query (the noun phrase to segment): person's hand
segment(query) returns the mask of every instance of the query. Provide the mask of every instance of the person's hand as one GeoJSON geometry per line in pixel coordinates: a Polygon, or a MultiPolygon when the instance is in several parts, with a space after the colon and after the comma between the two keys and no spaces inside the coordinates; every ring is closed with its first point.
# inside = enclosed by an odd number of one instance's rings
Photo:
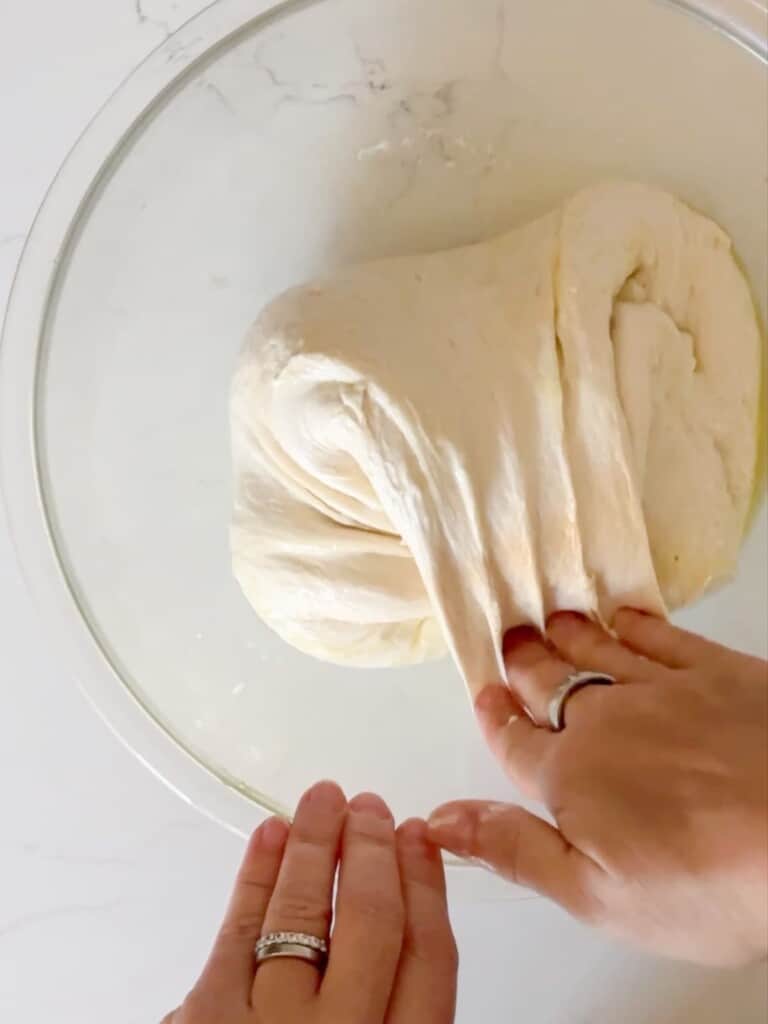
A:
{"type": "Polygon", "coordinates": [[[338,786],[320,783],[303,796],[292,827],[274,817],[260,827],[250,842],[222,928],[203,974],[181,1007],[164,1020],[168,1024],[452,1024],[455,1012],[457,955],[447,909],[444,871],[440,852],[426,841],[426,823],[414,819],[396,830],[387,806],[377,796],[362,794],[348,803],[338,786]],[[290,959],[271,959],[255,968],[254,946],[261,935],[280,931],[299,932],[327,939],[334,917],[334,925],[326,974],[309,963],[290,959]],[[333,910],[334,879],[340,862],[335,914],[333,910]]]}
{"type": "Polygon", "coordinates": [[[461,801],[438,808],[430,820],[431,839],[456,854],[478,858],[506,877],[554,899],[572,913],[659,953],[716,965],[735,965],[764,957],[768,951],[768,681],[765,662],[729,650],[638,612],[622,611],[614,624],[618,639],[573,613],[553,617],[546,644],[532,629],[514,630],[504,643],[511,692],[502,686],[487,687],[477,699],[477,714],[491,748],[519,789],[548,807],[557,828],[516,806],[461,801]],[[611,674],[620,685],[586,687],[567,703],[565,730],[559,735],[533,724],[546,722],[548,702],[565,677],[578,670],[611,674]]]}

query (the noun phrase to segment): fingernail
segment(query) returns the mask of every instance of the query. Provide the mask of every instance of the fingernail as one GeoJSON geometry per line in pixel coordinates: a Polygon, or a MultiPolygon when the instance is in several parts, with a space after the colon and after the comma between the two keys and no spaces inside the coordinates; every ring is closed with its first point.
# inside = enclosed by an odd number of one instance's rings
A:
{"type": "Polygon", "coordinates": [[[467,852],[471,843],[473,828],[473,823],[471,817],[467,811],[456,809],[439,809],[430,816],[428,823],[429,838],[436,844],[459,854],[467,852]]]}
{"type": "Polygon", "coordinates": [[[321,810],[328,811],[333,811],[341,809],[345,803],[344,793],[336,783],[331,781],[321,781],[306,792],[303,801],[321,810]]]}
{"type": "Polygon", "coordinates": [[[380,797],[375,794],[369,793],[363,793],[356,796],[350,801],[349,807],[353,814],[368,815],[384,820],[393,820],[392,815],[387,805],[380,797]]]}
{"type": "Polygon", "coordinates": [[[509,693],[504,686],[493,684],[484,688],[478,696],[475,702],[475,708],[478,713],[486,713],[491,712],[495,709],[508,703],[509,699],[509,693]]]}
{"type": "Polygon", "coordinates": [[[661,617],[657,614],[636,608],[626,607],[622,607],[616,611],[610,623],[614,629],[622,619],[625,623],[631,623],[632,620],[641,618],[646,619],[660,619],[661,617]]]}
{"type": "Polygon", "coordinates": [[[260,828],[257,833],[258,839],[262,848],[269,851],[276,851],[282,848],[286,841],[289,830],[289,825],[280,818],[274,817],[266,821],[260,828]]]}
{"type": "Polygon", "coordinates": [[[542,642],[543,638],[541,634],[535,627],[528,625],[521,625],[508,631],[504,637],[503,644],[505,653],[510,653],[523,644],[531,642],[542,642]]]}
{"type": "Polygon", "coordinates": [[[499,802],[491,802],[484,806],[479,816],[479,824],[482,825],[508,813],[510,809],[510,805],[499,802]]]}
{"type": "Polygon", "coordinates": [[[587,617],[581,613],[568,611],[563,611],[555,613],[549,617],[547,625],[548,631],[553,628],[570,629],[578,628],[586,624],[588,621],[587,617]]]}

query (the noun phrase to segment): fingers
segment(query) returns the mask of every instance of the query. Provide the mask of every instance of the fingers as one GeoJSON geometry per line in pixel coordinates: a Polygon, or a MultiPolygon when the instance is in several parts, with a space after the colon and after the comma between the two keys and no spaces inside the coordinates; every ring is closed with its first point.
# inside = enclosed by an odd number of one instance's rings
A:
{"type": "MultiPolygon", "coordinates": [[[[304,933],[326,939],[330,932],[333,890],[341,838],[347,811],[347,804],[343,793],[334,783],[322,782],[311,789],[301,800],[290,833],[276,885],[265,917],[262,934],[282,931],[304,933]]],[[[258,967],[253,988],[253,1004],[266,1008],[283,1005],[287,991],[294,1000],[304,1003],[316,995],[320,984],[320,974],[314,966],[303,961],[290,959],[273,959],[258,967]]]]}
{"type": "Polygon", "coordinates": [[[671,669],[683,669],[711,661],[713,657],[719,659],[724,652],[724,648],[699,636],[680,629],[663,619],[630,609],[622,609],[616,615],[613,626],[622,643],[636,652],[671,669]]]}
{"type": "Polygon", "coordinates": [[[445,876],[441,854],[437,847],[428,842],[426,822],[413,819],[401,826],[397,833],[397,852],[406,911],[406,922],[396,983],[386,1020],[388,1024],[442,1024],[455,1018],[458,955],[448,913],[445,876]]]}
{"type": "Polygon", "coordinates": [[[435,811],[429,819],[429,837],[434,843],[455,854],[479,859],[508,880],[531,889],[556,901],[572,913],[585,918],[593,915],[592,884],[602,869],[569,843],[559,831],[541,819],[516,806],[472,801],[464,801],[445,805],[435,811]]]}
{"type": "Polygon", "coordinates": [[[562,658],[582,670],[608,674],[625,683],[643,676],[643,663],[637,655],[628,649],[596,623],[577,613],[565,612],[551,616],[547,629],[547,636],[562,658]]]}
{"type": "Polygon", "coordinates": [[[504,638],[504,653],[509,685],[523,706],[528,709],[536,722],[542,724],[547,722],[548,705],[557,688],[575,670],[573,665],[563,660],[532,627],[522,626],[509,631],[504,638]]]}
{"type": "Polygon", "coordinates": [[[289,824],[273,817],[257,829],[250,841],[236,881],[230,904],[210,957],[199,982],[197,989],[211,993],[214,999],[221,992],[245,1008],[249,1005],[253,974],[253,951],[260,934],[267,909],[278,875],[289,830],[289,824]]]}
{"type": "MultiPolygon", "coordinates": [[[[520,627],[509,632],[504,641],[505,662],[510,686],[520,700],[530,711],[537,723],[547,724],[549,702],[559,686],[575,671],[589,671],[610,675],[620,682],[635,682],[647,677],[649,669],[647,662],[596,623],[577,613],[563,612],[553,615],[549,620],[546,639],[530,627],[520,627]]],[[[573,700],[581,702],[589,691],[582,691],[583,695],[575,695],[573,700]]]]}
{"type": "Polygon", "coordinates": [[[396,848],[394,823],[388,808],[377,796],[365,794],[351,800],[343,837],[341,866],[336,905],[336,920],[328,968],[322,988],[322,998],[329,1008],[329,1020],[379,1022],[384,1019],[397,970],[402,945],[405,916],[396,848]]]}
{"type": "Polygon", "coordinates": [[[541,795],[538,781],[544,760],[553,748],[557,738],[548,730],[537,728],[517,703],[511,692],[504,686],[492,685],[485,688],[478,697],[475,706],[478,721],[491,751],[522,792],[538,799],[541,795]]]}

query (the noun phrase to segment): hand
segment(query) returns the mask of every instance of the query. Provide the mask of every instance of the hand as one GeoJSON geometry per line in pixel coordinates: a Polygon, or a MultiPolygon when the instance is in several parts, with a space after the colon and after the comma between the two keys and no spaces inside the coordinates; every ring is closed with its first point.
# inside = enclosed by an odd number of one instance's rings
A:
{"type": "Polygon", "coordinates": [[[292,827],[274,817],[260,827],[250,842],[225,919],[204,972],[181,1008],[168,1016],[163,1024],[348,1024],[451,1024],[455,1014],[457,955],[447,911],[444,869],[439,851],[426,841],[426,823],[413,820],[396,831],[388,807],[375,795],[360,795],[348,804],[337,785],[321,782],[302,798],[292,827]],[[262,934],[288,930],[327,938],[331,927],[334,881],[340,860],[333,935],[326,974],[304,961],[273,959],[254,967],[254,945],[262,934]]]}
{"type": "Polygon", "coordinates": [[[715,965],[736,965],[764,957],[768,951],[768,681],[765,662],[729,650],[638,612],[622,611],[615,620],[616,639],[578,615],[555,615],[546,642],[532,629],[513,630],[504,643],[511,692],[502,686],[486,687],[477,700],[477,714],[491,748],[519,789],[548,806],[557,828],[517,807],[477,802],[452,803],[437,810],[430,820],[431,839],[454,853],[479,858],[506,877],[550,897],[578,917],[600,925],[655,952],[715,965]],[[621,685],[584,688],[567,705],[565,730],[557,735],[533,723],[545,721],[548,703],[558,685],[572,672],[582,670],[612,674],[621,685]]]}

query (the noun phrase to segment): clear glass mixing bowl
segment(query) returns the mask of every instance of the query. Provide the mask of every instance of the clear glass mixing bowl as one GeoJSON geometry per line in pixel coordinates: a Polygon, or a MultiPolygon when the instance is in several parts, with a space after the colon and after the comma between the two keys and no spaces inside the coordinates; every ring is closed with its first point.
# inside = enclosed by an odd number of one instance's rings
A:
{"type": "MultiPolygon", "coordinates": [[[[141,758],[179,793],[231,828],[245,833],[268,807],[289,812],[304,786],[323,775],[338,778],[350,792],[371,787],[389,799],[398,817],[425,813],[444,799],[469,796],[510,797],[509,788],[479,742],[459,676],[449,662],[416,669],[369,673],[326,666],[294,652],[258,622],[231,577],[228,544],[230,503],[227,389],[242,336],[266,299],[292,283],[346,261],[468,242],[531,218],[583,184],[609,176],[631,176],[665,185],[720,221],[732,233],[766,314],[768,96],[759,4],[667,4],[646,0],[322,0],[271,4],[260,0],[220,0],[159,49],[115,95],[76,146],[47,198],[25,251],[9,310],[2,347],[2,448],[4,492],[21,562],[66,662],[102,715],[141,758]]],[[[714,637],[760,652],[766,650],[766,522],[759,515],[737,581],[682,617],[714,637]]]]}

